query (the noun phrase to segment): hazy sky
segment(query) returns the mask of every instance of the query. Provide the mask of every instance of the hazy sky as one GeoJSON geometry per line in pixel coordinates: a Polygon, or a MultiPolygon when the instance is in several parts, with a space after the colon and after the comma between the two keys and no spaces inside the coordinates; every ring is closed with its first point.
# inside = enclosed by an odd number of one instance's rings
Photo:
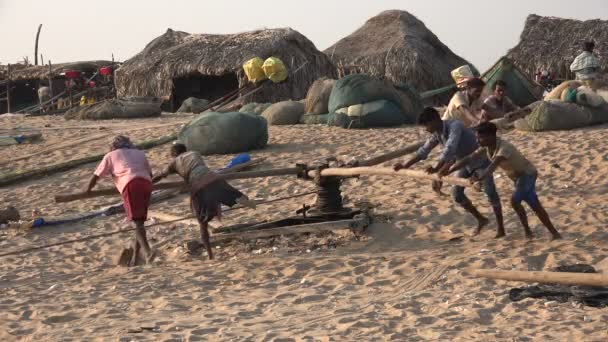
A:
{"type": "Polygon", "coordinates": [[[368,0],[364,1],[344,0],[270,1],[210,0],[105,0],[101,1],[83,0],[0,0],[0,63],[15,62],[27,55],[33,61],[34,39],[38,24],[43,23],[39,49],[45,60],[51,59],[53,63],[92,59],[110,59],[113,52],[117,60],[125,60],[137,53],[151,40],[165,32],[167,28],[194,33],[232,33],[268,27],[292,27],[311,39],[320,51],[358,28],[369,18],[387,9],[399,9],[408,11],[418,17],[452,50],[484,70],[517,43],[527,15],[533,13],[541,15],[581,19],[608,19],[608,0],[510,0],[506,1],[486,0],[368,0]]]}

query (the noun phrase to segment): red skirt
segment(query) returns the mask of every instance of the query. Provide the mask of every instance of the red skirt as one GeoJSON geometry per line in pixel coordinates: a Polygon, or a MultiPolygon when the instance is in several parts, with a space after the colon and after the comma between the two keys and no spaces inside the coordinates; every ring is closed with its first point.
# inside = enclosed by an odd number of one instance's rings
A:
{"type": "Polygon", "coordinates": [[[143,221],[147,220],[147,214],[153,186],[151,181],[143,178],[135,178],[127,184],[122,193],[123,205],[128,218],[133,221],[143,221]]]}

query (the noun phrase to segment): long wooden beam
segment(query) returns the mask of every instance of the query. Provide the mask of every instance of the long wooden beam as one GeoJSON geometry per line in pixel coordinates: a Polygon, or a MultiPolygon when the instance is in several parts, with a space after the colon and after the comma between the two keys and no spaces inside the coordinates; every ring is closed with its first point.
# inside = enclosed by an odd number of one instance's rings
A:
{"type": "MultiPolygon", "coordinates": [[[[396,171],[392,168],[364,167],[356,167],[354,168],[333,168],[323,169],[320,175],[324,177],[352,177],[364,175],[380,175],[398,177],[403,177],[419,179],[441,181],[445,183],[465,187],[469,187],[472,185],[469,180],[452,176],[440,177],[435,174],[429,174],[423,171],[415,170],[404,170],[396,171]]],[[[221,178],[226,180],[260,178],[276,176],[296,175],[300,172],[298,168],[285,168],[281,169],[274,169],[255,171],[233,173],[222,175],[221,178]]],[[[83,193],[65,194],[55,195],[55,201],[58,203],[101,196],[114,195],[118,192],[113,188],[109,188],[83,193]]],[[[184,182],[167,182],[155,184],[154,190],[168,189],[185,186],[184,182]]],[[[316,171],[309,171],[307,176],[312,177],[316,176],[316,171]]]]}
{"type": "Polygon", "coordinates": [[[532,271],[509,271],[482,269],[473,269],[467,271],[476,277],[478,277],[511,281],[517,281],[530,283],[560,284],[565,285],[598,286],[608,286],[608,274],[582,273],[560,272],[532,271]]]}
{"type": "Polygon", "coordinates": [[[418,142],[413,144],[412,144],[401,149],[384,154],[370,159],[359,162],[357,166],[373,166],[378,165],[383,163],[403,156],[409,154],[416,152],[425,142],[418,142]]]}

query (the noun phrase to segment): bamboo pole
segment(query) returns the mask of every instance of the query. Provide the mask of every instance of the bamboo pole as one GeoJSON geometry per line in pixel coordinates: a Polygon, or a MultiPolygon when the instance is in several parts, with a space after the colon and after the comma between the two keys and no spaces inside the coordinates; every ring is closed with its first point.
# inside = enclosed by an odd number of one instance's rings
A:
{"type": "MultiPolygon", "coordinates": [[[[397,176],[417,179],[421,179],[437,181],[441,181],[448,184],[466,187],[473,186],[469,180],[463,178],[448,176],[444,177],[440,177],[436,174],[430,174],[426,172],[418,170],[402,170],[396,171],[392,168],[388,167],[383,168],[375,167],[357,167],[353,168],[329,168],[321,171],[320,175],[324,177],[351,177],[365,175],[376,175],[397,176]]],[[[311,171],[307,174],[313,178],[317,171],[311,171]]]]}
{"type": "Polygon", "coordinates": [[[39,25],[36,36],[35,43],[35,51],[34,55],[35,57],[35,64],[37,67],[38,63],[38,52],[39,38],[42,26],[42,24],[39,24],[39,25]]]}
{"type": "Polygon", "coordinates": [[[360,166],[374,166],[402,156],[416,152],[425,142],[417,142],[419,143],[412,144],[404,148],[384,154],[361,162],[356,165],[360,166]]]}
{"type": "Polygon", "coordinates": [[[534,282],[549,284],[576,285],[585,286],[608,286],[608,274],[581,273],[563,272],[529,271],[507,271],[483,269],[473,269],[467,271],[476,277],[478,277],[511,281],[517,281],[529,283],[536,283],[534,282]]]}
{"type": "MultiPolygon", "coordinates": [[[[441,181],[445,183],[466,187],[472,186],[469,180],[456,177],[440,177],[435,174],[429,174],[423,171],[415,170],[402,170],[396,171],[392,168],[362,167],[356,167],[354,168],[330,168],[321,170],[321,176],[326,177],[353,177],[363,175],[381,175],[397,177],[403,177],[441,181]]],[[[225,174],[219,178],[226,180],[243,179],[260,178],[278,176],[296,175],[300,172],[300,168],[284,168],[280,169],[274,169],[244,172],[225,174]]],[[[118,194],[114,188],[107,188],[85,193],[61,194],[55,196],[55,201],[59,203],[73,201],[83,199],[118,194]]],[[[156,184],[155,189],[168,189],[185,186],[184,182],[166,182],[156,184]]],[[[308,176],[313,178],[316,174],[316,171],[309,171],[308,176]]]]}

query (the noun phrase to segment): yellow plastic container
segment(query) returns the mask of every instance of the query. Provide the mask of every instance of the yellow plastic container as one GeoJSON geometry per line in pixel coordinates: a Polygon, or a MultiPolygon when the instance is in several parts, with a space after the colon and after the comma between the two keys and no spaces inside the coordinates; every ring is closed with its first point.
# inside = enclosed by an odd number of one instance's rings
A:
{"type": "Polygon", "coordinates": [[[279,59],[275,57],[270,57],[264,61],[262,68],[267,78],[271,80],[272,82],[277,83],[281,82],[287,79],[288,75],[287,69],[283,62],[279,59]]]}
{"type": "Polygon", "coordinates": [[[264,62],[261,58],[256,57],[246,61],[243,65],[243,69],[249,81],[255,83],[265,80],[267,78],[262,67],[264,62]]]}

